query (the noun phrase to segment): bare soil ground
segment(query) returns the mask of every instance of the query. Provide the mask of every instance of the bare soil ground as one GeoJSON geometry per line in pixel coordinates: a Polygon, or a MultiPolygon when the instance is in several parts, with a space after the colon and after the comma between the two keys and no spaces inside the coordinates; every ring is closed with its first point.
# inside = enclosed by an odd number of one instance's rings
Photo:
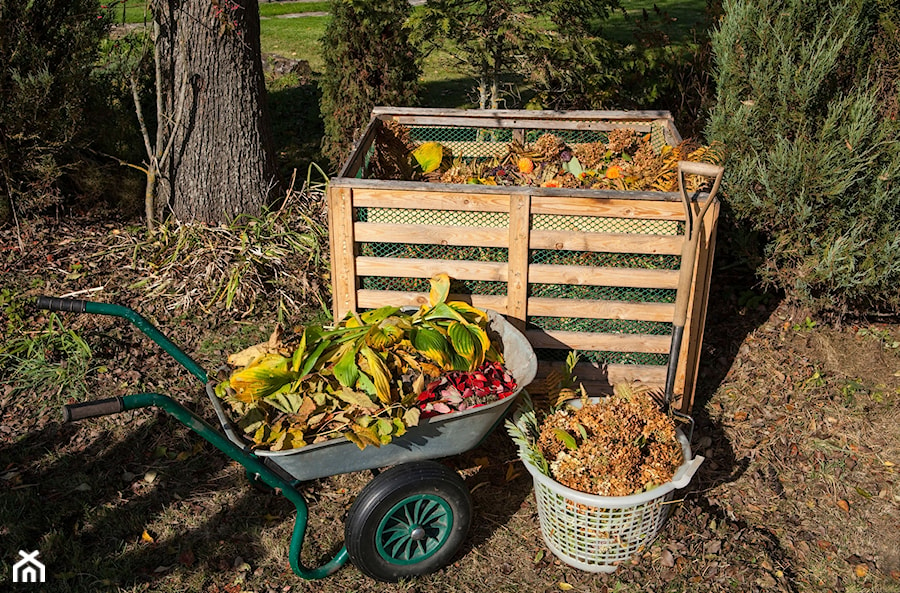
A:
{"type": "MultiPolygon", "coordinates": [[[[61,423],[59,404],[145,391],[168,393],[212,420],[212,412],[198,383],[139,334],[117,319],[60,315],[61,324],[85,340],[92,350],[83,379],[46,342],[42,349],[57,377],[69,381],[65,390],[12,372],[18,357],[0,360],[0,582],[5,590],[19,550],[39,550],[48,570],[45,591],[200,591],[212,593],[315,591],[390,591],[416,593],[445,591],[746,592],[900,591],[900,348],[900,325],[877,324],[836,328],[817,325],[772,296],[753,291],[746,277],[715,271],[695,413],[694,450],[707,458],[655,543],[630,564],[607,576],[580,572],[559,562],[542,544],[530,481],[505,433],[497,431],[479,449],[443,461],[464,476],[475,503],[473,529],[454,563],[435,574],[399,584],[376,583],[349,565],[321,582],[303,582],[288,569],[287,553],[294,508],[281,497],[258,492],[247,483],[242,469],[161,412],[144,410],[75,424],[61,423]]],[[[151,319],[206,368],[215,368],[230,352],[265,339],[279,316],[287,323],[301,323],[323,310],[296,281],[301,272],[277,279],[279,294],[300,294],[285,308],[262,293],[229,306],[209,293],[214,267],[176,272],[142,261],[144,232],[120,220],[82,218],[26,222],[19,233],[0,230],[0,332],[6,345],[45,338],[50,317],[22,305],[37,294],[68,294],[132,306],[151,319]]],[[[300,487],[310,503],[310,525],[302,560],[310,566],[327,560],[343,542],[343,519],[354,496],[370,477],[361,472],[313,481],[300,487]]],[[[158,251],[165,252],[172,238],[158,237],[158,251]]]]}

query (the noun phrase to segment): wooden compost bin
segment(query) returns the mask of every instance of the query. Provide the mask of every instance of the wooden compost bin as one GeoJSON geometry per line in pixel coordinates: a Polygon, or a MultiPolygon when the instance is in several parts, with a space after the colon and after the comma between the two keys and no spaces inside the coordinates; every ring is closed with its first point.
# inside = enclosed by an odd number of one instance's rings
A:
{"type": "MultiPolygon", "coordinates": [[[[415,142],[439,141],[464,158],[488,158],[504,153],[511,139],[524,143],[550,131],[571,145],[603,139],[608,131],[623,127],[654,135],[654,140],[676,146],[681,139],[668,112],[546,111],[495,111],[376,108],[367,129],[337,176],[332,178],[327,189],[335,321],[352,311],[388,305],[427,304],[430,277],[445,271],[453,280],[450,297],[500,312],[524,332],[540,359],[539,375],[529,391],[540,394],[548,371],[574,349],[583,355],[575,374],[588,389],[607,391],[614,382],[637,380],[662,387],[666,373],[685,216],[681,196],[674,193],[451,184],[368,179],[367,174],[377,127],[391,119],[408,127],[415,142]]],[[[688,413],[692,404],[702,342],[719,208],[713,203],[701,224],[701,235],[675,386],[676,407],[688,413]]],[[[701,192],[694,201],[702,203],[709,196],[701,192]]]]}

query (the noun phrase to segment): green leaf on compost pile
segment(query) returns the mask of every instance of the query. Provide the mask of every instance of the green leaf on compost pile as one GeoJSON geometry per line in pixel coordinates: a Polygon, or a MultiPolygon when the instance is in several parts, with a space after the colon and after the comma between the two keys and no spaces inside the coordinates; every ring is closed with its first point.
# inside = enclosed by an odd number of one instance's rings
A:
{"type": "Polygon", "coordinates": [[[553,432],[556,437],[570,450],[577,450],[577,444],[575,438],[570,434],[564,430],[557,428],[553,432]]]}
{"type": "Polygon", "coordinates": [[[447,340],[438,330],[431,327],[423,326],[414,331],[412,342],[417,351],[442,368],[446,368],[450,364],[449,347],[447,340]]]}
{"type": "Polygon", "coordinates": [[[343,386],[352,388],[355,387],[360,372],[356,361],[357,351],[357,345],[352,342],[346,342],[340,349],[341,354],[333,369],[334,376],[343,386]]]}
{"type": "Polygon", "coordinates": [[[252,403],[277,391],[295,379],[297,375],[288,368],[290,359],[277,354],[267,354],[255,360],[250,366],[232,374],[229,381],[231,388],[235,390],[236,398],[246,403],[252,403]]]}

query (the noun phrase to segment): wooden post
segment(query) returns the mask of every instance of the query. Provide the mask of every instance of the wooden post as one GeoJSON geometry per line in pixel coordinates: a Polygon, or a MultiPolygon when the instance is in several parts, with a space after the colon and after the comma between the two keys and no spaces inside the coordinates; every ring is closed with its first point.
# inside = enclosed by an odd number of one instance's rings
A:
{"type": "Polygon", "coordinates": [[[355,261],[355,243],[353,233],[352,189],[344,187],[334,188],[329,186],[327,193],[328,203],[329,237],[331,256],[331,272],[333,292],[333,315],[336,323],[344,317],[349,311],[357,309],[356,292],[358,285],[355,261]]]}
{"type": "Polygon", "coordinates": [[[512,194],[510,198],[510,210],[508,260],[507,314],[511,324],[521,331],[525,330],[527,314],[530,224],[531,196],[523,194],[512,194]]]}

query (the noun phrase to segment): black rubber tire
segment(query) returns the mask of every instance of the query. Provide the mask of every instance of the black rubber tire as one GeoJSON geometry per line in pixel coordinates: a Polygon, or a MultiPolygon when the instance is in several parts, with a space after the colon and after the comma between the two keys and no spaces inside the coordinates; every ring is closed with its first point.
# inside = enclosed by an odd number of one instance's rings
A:
{"type": "Polygon", "coordinates": [[[424,461],[396,466],[381,473],[364,487],[352,505],[345,526],[345,542],[350,560],[360,571],[377,580],[391,582],[405,578],[434,572],[445,566],[452,560],[464,541],[471,523],[472,505],[470,494],[464,482],[456,472],[436,462],[424,461]],[[419,521],[404,521],[412,516],[413,519],[424,519],[419,526],[419,521]]]}

